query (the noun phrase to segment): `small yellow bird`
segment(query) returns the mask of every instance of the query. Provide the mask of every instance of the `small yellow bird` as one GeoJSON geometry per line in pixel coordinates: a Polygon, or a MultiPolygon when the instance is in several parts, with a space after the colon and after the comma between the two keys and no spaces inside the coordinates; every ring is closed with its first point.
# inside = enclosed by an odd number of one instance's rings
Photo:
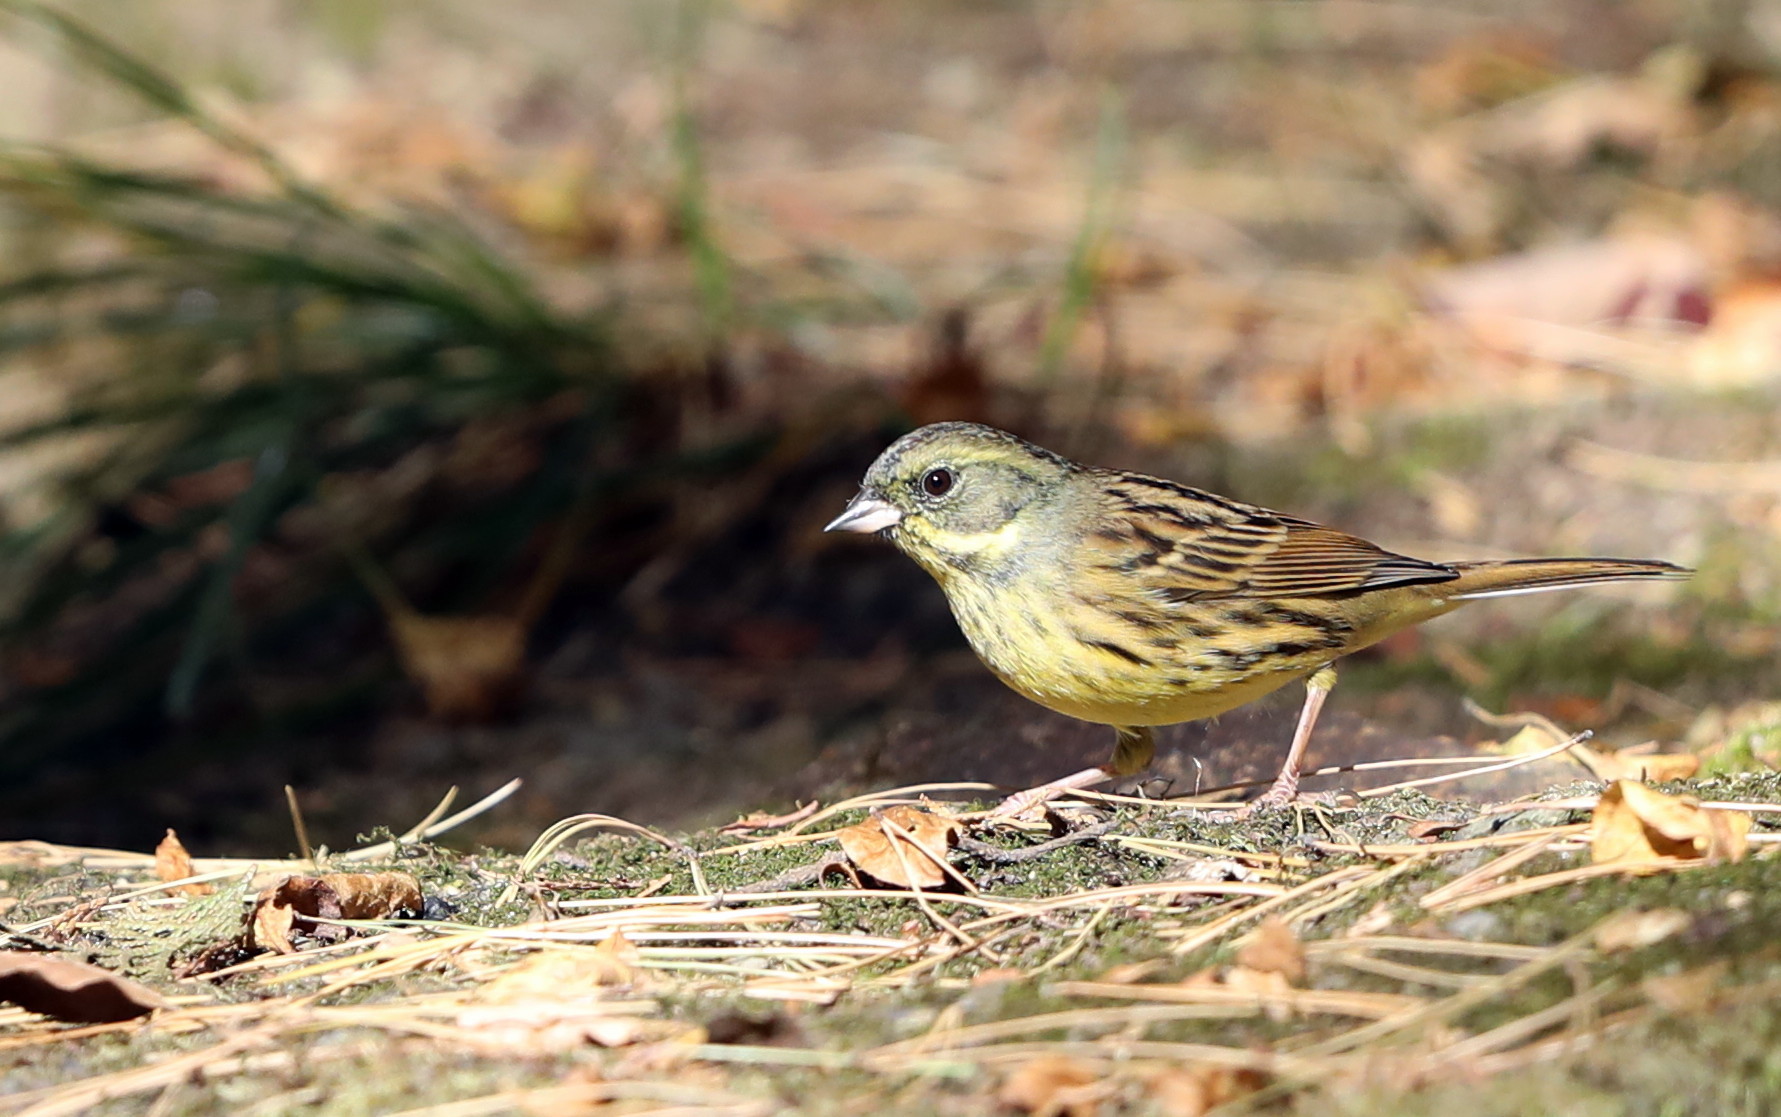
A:
{"type": "Polygon", "coordinates": [[[1013,797],[1000,809],[1009,812],[1146,767],[1155,753],[1151,727],[1215,716],[1303,677],[1308,693],[1283,768],[1259,806],[1290,802],[1296,794],[1300,761],[1325,697],[1335,682],[1334,660],[1472,600],[1625,580],[1685,578],[1690,570],[1662,561],[1580,558],[1438,563],[1397,554],[1332,528],[1138,473],[1085,467],[999,430],[971,422],[927,425],[897,440],[869,467],[861,491],[825,530],[882,534],[936,579],[977,656],[1008,686],[1051,710],[1116,728],[1117,743],[1110,761],[1013,797]]]}

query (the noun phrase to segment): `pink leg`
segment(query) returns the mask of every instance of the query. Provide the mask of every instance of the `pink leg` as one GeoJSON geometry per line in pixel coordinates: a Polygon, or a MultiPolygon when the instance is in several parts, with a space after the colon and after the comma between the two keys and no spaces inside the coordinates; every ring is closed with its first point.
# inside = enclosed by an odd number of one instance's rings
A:
{"type": "Polygon", "coordinates": [[[1301,761],[1323,704],[1335,684],[1336,674],[1333,667],[1326,666],[1313,674],[1307,681],[1306,697],[1285,762],[1274,783],[1268,791],[1242,808],[1236,817],[1247,817],[1259,809],[1286,805],[1297,797],[1301,761]]]}
{"type": "Polygon", "coordinates": [[[1107,768],[1096,766],[1046,783],[1008,797],[991,812],[990,818],[1000,818],[1017,816],[1034,807],[1062,796],[1071,791],[1093,787],[1113,778],[1116,774],[1107,768]]]}
{"type": "Polygon", "coordinates": [[[1117,739],[1113,755],[1106,765],[1086,769],[1008,797],[991,812],[990,818],[1012,817],[1072,791],[1093,787],[1117,777],[1134,774],[1146,767],[1154,756],[1155,747],[1151,729],[1147,727],[1116,727],[1117,739]]]}

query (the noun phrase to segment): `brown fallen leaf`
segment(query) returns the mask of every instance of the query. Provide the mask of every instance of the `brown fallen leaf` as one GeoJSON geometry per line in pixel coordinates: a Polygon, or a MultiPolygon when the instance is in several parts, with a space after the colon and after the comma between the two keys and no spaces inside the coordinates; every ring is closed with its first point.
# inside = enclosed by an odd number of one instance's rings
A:
{"type": "Polygon", "coordinates": [[[1640,753],[1631,748],[1609,752],[1601,752],[1580,745],[1569,753],[1588,768],[1596,778],[1608,782],[1623,780],[1662,782],[1690,778],[1700,769],[1701,761],[1698,756],[1686,753],[1677,754],[1640,753]]]}
{"type": "Polygon", "coordinates": [[[423,903],[419,882],[408,873],[387,872],[374,874],[323,874],[319,876],[291,876],[265,889],[257,897],[248,918],[246,944],[283,953],[297,952],[290,935],[298,929],[321,938],[336,940],[345,937],[345,930],[315,921],[374,919],[419,914],[423,903]]]}
{"type": "MultiPolygon", "coordinates": [[[[173,829],[169,828],[161,842],[157,845],[154,856],[157,878],[165,883],[196,875],[193,860],[173,829]]],[[[171,890],[179,894],[191,897],[207,895],[213,892],[215,885],[208,883],[190,883],[171,890]]]]}
{"type": "Polygon", "coordinates": [[[896,887],[936,888],[946,882],[947,874],[941,867],[948,849],[956,842],[960,826],[952,819],[913,807],[904,805],[891,807],[837,833],[842,850],[858,868],[880,881],[896,887]],[[881,820],[886,820],[907,833],[908,837],[897,836],[893,845],[892,834],[881,820]]]}
{"type": "Polygon", "coordinates": [[[1087,1061],[1067,1056],[1045,1055],[1021,1063],[1007,1076],[997,1094],[997,1099],[1002,1105],[1038,1117],[1092,1117],[1099,1112],[1101,1100],[1110,1092],[1099,1067],[1087,1061]]]}
{"type": "Polygon", "coordinates": [[[317,878],[333,890],[339,898],[342,918],[357,920],[420,915],[424,901],[418,880],[410,874],[401,872],[382,872],[372,874],[350,873],[326,873],[317,878]]]}
{"type": "Polygon", "coordinates": [[[1265,1084],[1265,1078],[1256,1071],[1220,1067],[1185,1066],[1165,1068],[1145,1076],[1144,1082],[1159,1112],[1168,1117],[1199,1117],[1213,1109],[1259,1089],[1265,1084]]]}
{"type": "Polygon", "coordinates": [[[167,1003],[156,991],[91,964],[41,953],[0,950],[0,1001],[10,1002],[30,1011],[71,1023],[109,1023],[144,1016],[167,1003]]]}
{"type": "Polygon", "coordinates": [[[1303,945],[1286,921],[1278,917],[1269,917],[1262,922],[1237,952],[1236,961],[1240,967],[1262,972],[1279,974],[1289,985],[1298,985],[1303,982],[1306,972],[1306,961],[1303,945]]]}
{"type": "Polygon", "coordinates": [[[610,995],[614,990],[635,988],[646,981],[638,949],[617,930],[594,947],[578,946],[555,947],[535,952],[510,969],[498,975],[484,987],[480,999],[493,1004],[556,998],[561,1001],[594,999],[610,995]]]}
{"type": "Polygon", "coordinates": [[[1596,864],[1617,864],[1634,871],[1681,859],[1703,859],[1710,862],[1741,860],[1747,850],[1747,836],[1751,823],[1748,814],[1704,808],[1690,796],[1669,796],[1633,781],[1621,780],[1611,784],[1598,801],[1592,815],[1592,861],[1596,864]]]}

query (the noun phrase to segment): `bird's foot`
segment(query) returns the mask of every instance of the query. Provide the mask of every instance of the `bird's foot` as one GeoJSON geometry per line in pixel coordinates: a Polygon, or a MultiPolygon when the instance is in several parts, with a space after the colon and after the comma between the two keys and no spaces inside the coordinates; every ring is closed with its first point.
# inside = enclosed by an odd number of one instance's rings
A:
{"type": "Polygon", "coordinates": [[[1299,781],[1297,773],[1289,770],[1282,772],[1268,791],[1230,813],[1227,817],[1237,821],[1247,820],[1259,812],[1291,805],[1300,800],[1298,787],[1299,781]]]}
{"type": "Polygon", "coordinates": [[[1066,790],[1049,785],[1044,785],[1010,795],[988,813],[987,820],[992,821],[1015,818],[1064,794],[1066,790]]]}
{"type": "Polygon", "coordinates": [[[1106,769],[1097,767],[1084,770],[1010,796],[988,813],[987,820],[992,821],[1014,818],[1070,792],[1095,786],[1113,777],[1106,769]]]}

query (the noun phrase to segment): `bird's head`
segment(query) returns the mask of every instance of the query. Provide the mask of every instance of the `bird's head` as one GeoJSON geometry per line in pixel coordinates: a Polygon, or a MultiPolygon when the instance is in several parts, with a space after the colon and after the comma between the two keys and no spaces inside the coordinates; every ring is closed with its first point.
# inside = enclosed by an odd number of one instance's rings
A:
{"type": "Polygon", "coordinates": [[[825,530],[882,534],[943,582],[953,571],[994,566],[1016,552],[1030,523],[1041,515],[1076,467],[1065,459],[997,429],[973,423],[953,422],[924,426],[893,443],[869,468],[860,492],[825,530]]]}

